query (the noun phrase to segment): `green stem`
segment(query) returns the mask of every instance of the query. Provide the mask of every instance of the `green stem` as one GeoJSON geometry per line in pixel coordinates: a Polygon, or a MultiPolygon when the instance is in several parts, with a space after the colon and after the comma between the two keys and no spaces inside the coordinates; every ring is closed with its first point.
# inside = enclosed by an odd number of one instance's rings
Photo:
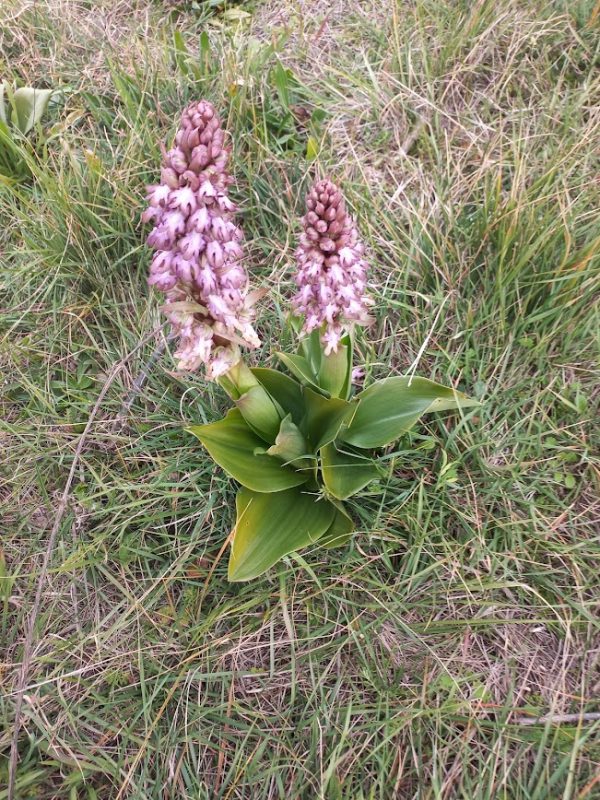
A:
{"type": "Polygon", "coordinates": [[[260,384],[251,371],[241,358],[228,372],[218,378],[218,382],[232,400],[236,401],[251,388],[260,384]]]}
{"type": "Polygon", "coordinates": [[[281,421],[285,415],[283,411],[274,401],[243,360],[239,360],[227,373],[219,377],[218,381],[236,405],[247,423],[259,436],[272,445],[275,441],[281,425],[281,421]]]}

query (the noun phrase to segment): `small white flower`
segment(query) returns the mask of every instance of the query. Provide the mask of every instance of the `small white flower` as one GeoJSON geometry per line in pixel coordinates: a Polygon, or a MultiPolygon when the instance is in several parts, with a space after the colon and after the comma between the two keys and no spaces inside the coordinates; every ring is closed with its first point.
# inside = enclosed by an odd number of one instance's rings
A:
{"type": "Polygon", "coordinates": [[[153,206],[149,206],[142,214],[141,218],[142,222],[147,223],[153,220],[160,219],[161,213],[162,215],[162,210],[153,206]]]}
{"type": "Polygon", "coordinates": [[[230,240],[233,230],[235,226],[221,217],[214,216],[212,220],[212,227],[211,225],[212,232],[216,240],[222,243],[230,240]]]}
{"type": "Polygon", "coordinates": [[[323,344],[325,345],[325,355],[329,355],[333,352],[336,352],[341,338],[341,331],[335,327],[328,327],[322,337],[323,344]]]}
{"type": "Polygon", "coordinates": [[[198,192],[200,198],[204,200],[216,197],[217,193],[215,188],[210,180],[205,180],[201,185],[198,192]]]}
{"type": "Polygon", "coordinates": [[[173,260],[175,265],[177,276],[180,282],[184,284],[190,284],[193,279],[193,266],[192,262],[187,260],[181,255],[177,255],[173,260]]]}
{"type": "Polygon", "coordinates": [[[171,193],[171,188],[165,184],[161,184],[148,187],[148,201],[152,207],[165,207],[170,199],[171,193]]]}
{"type": "Polygon", "coordinates": [[[179,247],[184,257],[189,260],[198,259],[199,254],[204,250],[206,242],[203,235],[195,231],[193,231],[182,238],[179,242],[179,247]]]}
{"type": "Polygon", "coordinates": [[[188,226],[200,233],[204,233],[210,225],[211,217],[206,206],[202,205],[190,216],[188,226]]]}
{"type": "Polygon", "coordinates": [[[183,187],[175,190],[170,193],[170,206],[173,208],[179,208],[181,212],[187,216],[197,209],[197,197],[193,190],[188,186],[183,187]]]}
{"type": "Polygon", "coordinates": [[[340,262],[343,267],[348,267],[352,265],[356,260],[356,256],[354,252],[351,248],[347,247],[340,248],[339,254],[340,262]]]}
{"type": "Polygon", "coordinates": [[[218,284],[217,278],[214,272],[206,260],[204,258],[200,264],[199,274],[197,279],[202,291],[204,297],[216,291],[218,284]]]}
{"type": "Polygon", "coordinates": [[[206,256],[209,263],[213,268],[222,266],[224,262],[224,252],[219,242],[213,241],[207,244],[206,251],[206,256]]]}
{"type": "Polygon", "coordinates": [[[165,213],[162,220],[161,227],[172,237],[182,234],[185,230],[186,220],[184,214],[178,211],[170,211],[165,213]]]}
{"type": "Polygon", "coordinates": [[[226,373],[240,360],[240,354],[237,348],[216,347],[212,354],[210,360],[207,364],[207,377],[213,380],[226,373]]]}

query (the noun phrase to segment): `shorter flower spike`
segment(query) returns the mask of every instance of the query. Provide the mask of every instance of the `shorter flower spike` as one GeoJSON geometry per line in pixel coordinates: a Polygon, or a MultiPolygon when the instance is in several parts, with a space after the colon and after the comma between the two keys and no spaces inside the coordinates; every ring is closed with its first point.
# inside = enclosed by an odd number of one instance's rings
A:
{"type": "Polygon", "coordinates": [[[208,379],[214,379],[228,371],[240,358],[239,346],[256,347],[261,343],[252,325],[256,295],[248,292],[248,278],[243,264],[242,231],[233,220],[234,206],[226,191],[232,180],[227,170],[229,155],[219,118],[210,102],[202,100],[190,105],[183,113],[173,148],[164,154],[160,185],[148,187],[149,206],[142,216],[144,222],[153,221],[154,227],[146,240],[155,251],[150,270],[149,283],[166,294],[165,312],[179,341],[176,354],[179,370],[194,370],[204,363],[208,379]]]}
{"type": "Polygon", "coordinates": [[[297,279],[298,291],[292,300],[293,309],[304,317],[303,333],[307,334],[315,329],[324,327],[322,338],[326,355],[335,352],[346,328],[353,323],[365,325],[369,323],[368,307],[373,304],[366,294],[367,281],[366,276],[368,266],[364,258],[364,246],[360,240],[353,220],[346,210],[344,198],[336,185],[326,178],[316,182],[306,197],[306,213],[302,220],[304,229],[296,253],[298,270],[297,279]]]}

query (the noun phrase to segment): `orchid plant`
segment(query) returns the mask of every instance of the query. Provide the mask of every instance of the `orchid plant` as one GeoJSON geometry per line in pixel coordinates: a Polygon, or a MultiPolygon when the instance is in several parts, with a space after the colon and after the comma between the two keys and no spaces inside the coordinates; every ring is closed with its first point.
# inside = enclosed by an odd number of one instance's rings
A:
{"type": "Polygon", "coordinates": [[[186,108],[173,148],[164,154],[160,185],[148,187],[149,205],[142,218],[155,224],[147,242],[155,249],[148,282],[166,294],[165,312],[179,343],[175,354],[180,370],[193,370],[203,364],[207,378],[218,382],[235,404],[221,421],[189,427],[218,465],[241,485],[236,498],[236,521],[230,537],[231,547],[228,576],[231,581],[247,581],[262,574],[284,556],[308,545],[339,546],[348,541],[355,527],[345,501],[385,473],[376,456],[377,450],[395,442],[427,413],[479,405],[454,389],[421,377],[393,376],[378,381],[354,394],[352,382],[355,326],[370,323],[365,249],[339,189],[329,180],[318,180],[306,196],[306,212],[297,252],[297,292],[292,300],[294,327],[300,338],[297,353],[276,353],[283,370],[246,365],[240,347],[255,348],[261,344],[253,325],[256,302],[263,293],[250,291],[244,260],[242,229],[234,222],[235,207],[229,197],[228,150],[223,129],[213,106],[203,100],[186,108]]]}

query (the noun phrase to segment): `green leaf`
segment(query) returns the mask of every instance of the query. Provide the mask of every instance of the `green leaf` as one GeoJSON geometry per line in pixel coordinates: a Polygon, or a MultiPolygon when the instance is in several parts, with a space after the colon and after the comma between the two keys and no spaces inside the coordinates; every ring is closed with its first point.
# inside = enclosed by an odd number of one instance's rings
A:
{"type": "Polygon", "coordinates": [[[305,412],[302,391],[302,386],[296,381],[287,375],[276,370],[267,368],[252,368],[251,371],[260,383],[267,391],[276,403],[283,409],[286,414],[291,413],[293,420],[298,424],[302,419],[305,412]]]}
{"type": "Polygon", "coordinates": [[[222,18],[227,21],[237,22],[241,22],[247,20],[251,18],[251,14],[243,9],[230,8],[222,13],[222,18]]]}
{"type": "Polygon", "coordinates": [[[274,444],[266,451],[270,456],[278,458],[284,462],[297,462],[292,465],[299,469],[297,461],[307,455],[309,448],[307,442],[299,429],[293,422],[289,413],[282,422],[274,444]]]}
{"type": "MultiPolygon", "coordinates": [[[[304,361],[297,361],[294,365],[297,370],[303,374],[298,374],[301,380],[327,395],[341,397],[346,400],[350,392],[352,363],[354,345],[353,336],[349,333],[343,337],[337,351],[326,356],[323,351],[321,340],[322,329],[316,329],[301,340],[297,358],[304,359],[304,361]]],[[[289,369],[294,369],[288,364],[289,369]]]]}
{"type": "Polygon", "coordinates": [[[289,314],[288,320],[293,332],[296,336],[300,336],[303,327],[304,321],[304,317],[293,314],[289,314]]]}
{"type": "Polygon", "coordinates": [[[270,444],[274,442],[278,434],[281,423],[281,417],[273,401],[264,386],[259,384],[246,391],[235,403],[249,427],[263,439],[270,444]]]}
{"type": "Polygon", "coordinates": [[[346,348],[347,362],[346,380],[339,395],[346,400],[350,397],[352,386],[352,375],[354,356],[354,331],[353,329],[342,338],[341,343],[346,348]]]}
{"type": "Polygon", "coordinates": [[[344,500],[357,492],[373,480],[379,477],[379,471],[372,460],[363,456],[339,451],[333,442],[323,447],[320,452],[322,473],[325,486],[329,493],[339,500],[344,500]]]}
{"type": "Polygon", "coordinates": [[[308,363],[311,374],[315,380],[318,376],[323,356],[323,349],[320,338],[321,333],[319,329],[315,329],[308,335],[301,339],[299,348],[298,355],[304,357],[308,363]]]}
{"type": "Polygon", "coordinates": [[[0,122],[8,124],[5,101],[4,97],[7,83],[3,80],[0,84],[0,122]]]}
{"type": "Polygon", "coordinates": [[[348,376],[349,365],[348,356],[348,347],[344,345],[340,345],[337,351],[326,356],[323,356],[318,376],[318,381],[322,389],[324,389],[333,397],[343,397],[345,400],[344,389],[349,385],[348,376]]]}
{"type": "Polygon", "coordinates": [[[21,87],[14,92],[12,99],[14,109],[12,117],[13,122],[23,134],[27,133],[39,122],[47,107],[54,90],[36,89],[29,87],[21,87]]]}
{"type": "Polygon", "coordinates": [[[10,575],[2,548],[0,546],[0,600],[2,600],[6,610],[6,608],[11,594],[12,587],[16,580],[15,576],[10,575]]]}
{"type": "Polygon", "coordinates": [[[291,71],[287,69],[280,63],[277,63],[273,69],[273,77],[275,85],[281,104],[287,112],[289,110],[291,101],[290,98],[290,81],[291,71]]]}
{"type": "Polygon", "coordinates": [[[306,415],[302,428],[313,448],[316,451],[336,438],[343,424],[348,421],[356,409],[355,405],[340,398],[326,398],[306,386],[304,392],[306,415]]]}
{"type": "Polygon", "coordinates": [[[318,391],[321,390],[315,375],[312,370],[307,359],[303,356],[278,352],[276,355],[295,377],[304,384],[310,386],[318,391]]]}
{"type": "Polygon", "coordinates": [[[175,53],[175,58],[178,68],[184,75],[188,75],[190,71],[188,63],[189,53],[182,34],[179,30],[176,29],[173,34],[173,42],[175,53]]]}
{"type": "Polygon", "coordinates": [[[328,548],[338,547],[344,545],[351,539],[351,535],[354,530],[354,524],[352,520],[341,503],[334,503],[336,510],[335,515],[330,527],[324,535],[319,541],[319,545],[328,548]]]}
{"type": "Polygon", "coordinates": [[[424,378],[416,377],[390,377],[377,382],[362,392],[357,396],[358,406],[352,421],[342,433],[340,438],[347,443],[363,448],[369,448],[385,446],[396,440],[416,423],[422,415],[429,412],[471,407],[481,405],[478,401],[472,400],[462,393],[424,378]]]}
{"type": "Polygon", "coordinates": [[[199,51],[201,65],[204,72],[208,72],[208,66],[210,62],[210,42],[209,37],[207,31],[202,31],[200,35],[200,53],[199,51]]]}
{"type": "Polygon", "coordinates": [[[310,135],[307,140],[306,149],[306,159],[309,161],[314,161],[317,157],[319,153],[319,144],[317,140],[314,136],[310,135]]]}
{"type": "Polygon", "coordinates": [[[238,408],[230,410],[223,419],[211,424],[190,426],[186,429],[200,440],[215,461],[230,475],[241,484],[257,492],[279,492],[293,486],[297,486],[305,482],[308,476],[294,471],[266,454],[254,452],[264,447],[264,442],[248,427],[238,408]]]}
{"type": "Polygon", "coordinates": [[[232,400],[236,401],[240,398],[241,394],[237,387],[235,383],[227,374],[222,374],[217,379],[218,384],[224,389],[227,394],[232,400]]]}
{"type": "Polygon", "coordinates": [[[244,488],[238,492],[236,502],[237,518],[232,543],[228,573],[229,581],[247,581],[259,576],[284,556],[303,547],[314,543],[330,528],[336,509],[331,503],[295,488],[272,494],[259,494],[244,488]]]}

